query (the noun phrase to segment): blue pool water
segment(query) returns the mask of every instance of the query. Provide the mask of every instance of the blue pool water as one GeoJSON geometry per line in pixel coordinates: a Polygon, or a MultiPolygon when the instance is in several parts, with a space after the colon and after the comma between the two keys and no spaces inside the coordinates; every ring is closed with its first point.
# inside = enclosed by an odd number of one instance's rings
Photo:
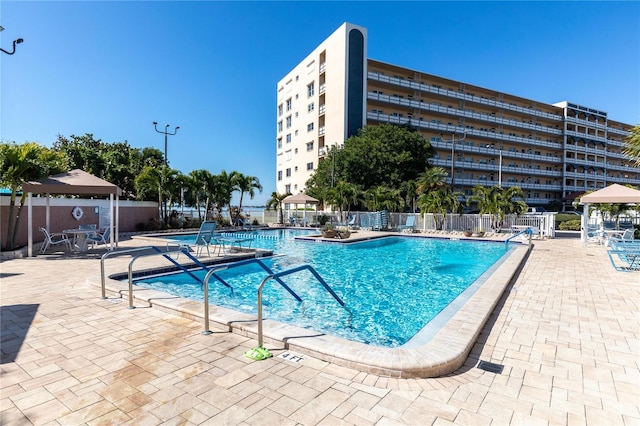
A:
{"type": "MultiPolygon", "coordinates": [[[[349,244],[336,244],[293,240],[295,236],[309,234],[306,230],[262,231],[251,247],[268,249],[285,256],[261,260],[276,272],[302,264],[312,265],[345,303],[348,309],[341,307],[311,274],[306,271],[283,277],[283,281],[302,298],[303,303],[297,302],[287,291],[274,281],[268,281],[263,292],[263,315],[267,318],[352,340],[385,347],[396,347],[404,344],[506,253],[505,244],[404,237],[389,237],[349,244]]],[[[255,314],[257,310],[257,288],[267,274],[255,264],[219,272],[220,277],[233,287],[233,292],[213,278],[209,283],[210,303],[243,312],[255,314]]],[[[136,281],[137,285],[153,288],[194,300],[203,300],[202,285],[187,274],[179,273],[136,281]]],[[[176,238],[183,241],[194,236],[176,238]]],[[[197,272],[204,278],[205,272],[197,272]]]]}

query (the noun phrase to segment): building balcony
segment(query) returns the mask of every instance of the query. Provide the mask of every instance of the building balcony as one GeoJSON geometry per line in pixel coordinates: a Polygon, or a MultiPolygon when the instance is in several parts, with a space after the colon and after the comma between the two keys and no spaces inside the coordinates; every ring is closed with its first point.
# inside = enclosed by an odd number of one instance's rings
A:
{"type": "MultiPolygon", "coordinates": [[[[546,184],[539,184],[527,182],[508,181],[503,178],[502,187],[507,188],[516,186],[526,191],[528,190],[551,191],[562,191],[562,184],[554,184],[550,185],[546,184]]],[[[498,186],[498,180],[468,179],[456,177],[454,184],[456,186],[463,186],[472,187],[477,185],[486,186],[498,186]]]]}
{"type": "Polygon", "coordinates": [[[610,133],[616,134],[621,136],[626,137],[630,134],[630,132],[623,130],[611,127],[607,127],[607,132],[610,133]]]}
{"type": "MultiPolygon", "coordinates": [[[[563,172],[559,170],[548,170],[524,167],[512,166],[507,166],[503,164],[502,171],[503,179],[506,174],[529,175],[533,175],[543,177],[561,178],[563,176],[563,172]]],[[[500,174],[500,169],[499,165],[493,164],[488,164],[477,162],[469,162],[460,160],[456,160],[453,168],[457,171],[473,170],[476,171],[484,171],[495,174],[496,176],[500,174]]],[[[433,165],[442,167],[447,170],[451,170],[451,159],[432,159],[431,161],[433,165]]]]}
{"type": "Polygon", "coordinates": [[[479,103],[485,105],[493,106],[507,110],[515,111],[548,119],[559,122],[563,121],[563,117],[559,114],[553,114],[535,110],[532,108],[525,108],[505,102],[495,100],[466,94],[461,92],[454,91],[420,83],[413,80],[406,80],[388,76],[375,72],[369,71],[367,77],[370,80],[377,81],[408,88],[419,91],[427,92],[457,99],[479,103]]]}
{"type": "Polygon", "coordinates": [[[368,92],[367,99],[375,101],[427,111],[434,112],[460,117],[468,118],[482,121],[486,121],[490,125],[500,125],[512,127],[520,129],[524,131],[534,131],[548,133],[557,136],[562,135],[562,130],[558,128],[541,125],[510,119],[501,118],[491,114],[473,112],[461,109],[452,108],[435,103],[424,102],[376,93],[368,92]]]}
{"type": "Polygon", "coordinates": [[[434,130],[440,133],[451,133],[464,134],[491,139],[497,142],[502,141],[509,141],[530,146],[535,146],[556,149],[562,149],[562,143],[558,143],[539,140],[480,130],[468,129],[462,126],[447,125],[428,121],[373,112],[367,112],[367,119],[373,121],[403,125],[409,124],[414,127],[422,129],[434,130]]]}
{"type": "Polygon", "coordinates": [[[596,128],[598,129],[604,130],[608,129],[606,123],[597,123],[590,121],[573,117],[566,117],[566,121],[570,123],[588,127],[596,128]]]}

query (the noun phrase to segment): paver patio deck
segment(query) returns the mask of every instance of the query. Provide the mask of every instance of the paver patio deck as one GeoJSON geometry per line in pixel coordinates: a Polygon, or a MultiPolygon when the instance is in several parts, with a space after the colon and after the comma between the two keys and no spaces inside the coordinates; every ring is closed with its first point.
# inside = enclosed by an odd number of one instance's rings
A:
{"type": "Polygon", "coordinates": [[[100,268],[96,255],[62,257],[55,255],[6,261],[0,264],[0,292],[2,340],[0,371],[0,425],[217,424],[269,425],[274,424],[390,424],[443,425],[561,424],[622,425],[640,424],[640,273],[615,272],[602,246],[583,246],[578,239],[537,240],[527,263],[490,318],[464,367],[449,376],[432,379],[393,379],[367,374],[305,356],[299,364],[277,357],[257,362],[243,357],[243,352],[257,345],[255,340],[221,331],[209,336],[201,335],[202,324],[152,308],[126,309],[126,299],[100,299],[99,290],[86,283],[100,268]],[[475,367],[480,359],[504,365],[503,373],[497,375],[475,367]]]}

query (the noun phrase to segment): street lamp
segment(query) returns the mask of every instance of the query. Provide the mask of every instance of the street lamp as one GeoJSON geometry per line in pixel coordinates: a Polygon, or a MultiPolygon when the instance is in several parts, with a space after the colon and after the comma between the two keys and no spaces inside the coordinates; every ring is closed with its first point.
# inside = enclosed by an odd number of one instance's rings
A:
{"type": "MultiPolygon", "coordinates": [[[[502,148],[499,148],[499,187],[502,187],[502,158],[503,160],[502,153],[502,148]]],[[[494,149],[495,149],[495,146],[493,145],[487,145],[484,147],[488,148],[490,147],[494,149]]]]}
{"type": "MultiPolygon", "coordinates": [[[[13,41],[13,47],[11,52],[8,51],[4,49],[0,48],[0,52],[1,51],[6,54],[11,55],[13,55],[14,54],[16,49],[16,45],[19,44],[23,43],[24,40],[21,38],[19,38],[13,41]]],[[[1,25],[0,28],[0,32],[4,30],[4,29],[1,25]]]]}
{"type": "MultiPolygon", "coordinates": [[[[452,132],[452,139],[448,140],[441,140],[444,142],[452,142],[452,146],[451,167],[451,184],[453,190],[454,184],[454,179],[455,179],[454,175],[455,153],[455,132],[452,132]]],[[[465,131],[462,138],[457,140],[459,141],[463,141],[466,137],[466,133],[465,131]]],[[[444,136],[443,133],[440,133],[441,137],[444,136]]]]}
{"type": "Polygon", "coordinates": [[[331,152],[332,167],[331,172],[331,186],[333,189],[334,185],[334,179],[335,163],[334,159],[335,153],[335,148],[336,144],[334,144],[330,152],[331,152]]]}
{"type": "Polygon", "coordinates": [[[168,124],[165,125],[164,131],[162,131],[158,130],[157,126],[158,122],[153,122],[154,126],[156,132],[163,134],[164,134],[164,159],[165,165],[168,165],[167,150],[167,136],[170,135],[177,135],[177,130],[181,127],[177,126],[176,126],[173,133],[168,132],[168,128],[171,126],[168,124]]]}

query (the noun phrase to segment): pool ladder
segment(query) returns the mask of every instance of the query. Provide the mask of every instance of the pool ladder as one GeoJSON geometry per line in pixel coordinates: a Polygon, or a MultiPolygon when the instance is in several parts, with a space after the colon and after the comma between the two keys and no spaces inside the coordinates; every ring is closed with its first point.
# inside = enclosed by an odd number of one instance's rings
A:
{"type": "Polygon", "coordinates": [[[531,245],[531,239],[533,234],[533,230],[531,228],[527,228],[523,230],[516,233],[509,237],[505,240],[505,244],[508,244],[512,239],[516,237],[524,234],[528,234],[528,244],[531,245]]]}

